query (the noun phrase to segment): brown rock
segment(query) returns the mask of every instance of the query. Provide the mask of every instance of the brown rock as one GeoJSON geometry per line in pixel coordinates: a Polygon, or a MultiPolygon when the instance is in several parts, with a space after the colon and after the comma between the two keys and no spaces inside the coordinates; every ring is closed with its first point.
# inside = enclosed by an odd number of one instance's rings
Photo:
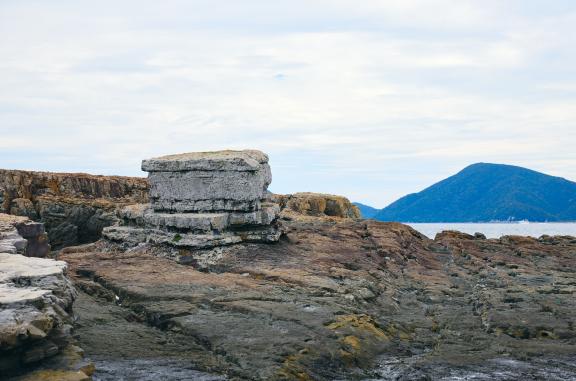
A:
{"type": "Polygon", "coordinates": [[[508,240],[479,239],[454,233],[445,234],[434,242],[403,224],[309,217],[305,220],[282,221],[288,234],[276,245],[243,244],[192,253],[178,252],[182,256],[191,255],[190,266],[183,266],[167,258],[170,252],[150,244],[124,253],[116,251],[100,242],[92,246],[91,250],[69,251],[64,256],[80,282],[98,282],[103,287],[113,287],[122,306],[149,324],[203,346],[191,348],[190,358],[198,359],[197,366],[244,379],[305,379],[324,380],[375,377],[379,361],[393,357],[396,374],[407,379],[440,379],[442,370],[478,365],[488,372],[492,370],[489,360],[506,354],[507,358],[525,359],[535,354],[557,358],[573,354],[576,346],[573,312],[576,308],[574,279],[576,239],[508,240]]]}
{"type": "Polygon", "coordinates": [[[0,212],[25,216],[44,223],[54,248],[96,241],[100,236],[103,228],[117,223],[116,210],[121,207],[132,204],[146,202],[148,197],[148,184],[146,179],[114,176],[97,176],[85,174],[53,173],[10,170],[0,170],[0,212]]]}
{"type": "Polygon", "coordinates": [[[359,209],[354,205],[345,197],[333,195],[316,193],[297,193],[289,195],[273,195],[272,200],[281,206],[283,217],[292,218],[300,216],[346,218],[357,219],[361,217],[359,209]]]}

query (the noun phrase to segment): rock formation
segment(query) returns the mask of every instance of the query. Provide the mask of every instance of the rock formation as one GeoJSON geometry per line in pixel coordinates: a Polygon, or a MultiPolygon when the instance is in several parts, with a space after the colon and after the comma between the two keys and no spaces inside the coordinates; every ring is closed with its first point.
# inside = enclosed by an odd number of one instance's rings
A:
{"type": "Polygon", "coordinates": [[[27,257],[21,254],[36,255],[46,253],[40,242],[45,244],[45,234],[42,225],[31,221],[24,217],[17,217],[0,214],[0,375],[8,375],[17,373],[48,358],[53,357],[69,347],[72,341],[71,335],[73,320],[71,312],[72,304],[76,296],[76,291],[65,275],[67,266],[65,262],[48,259],[27,257]],[[17,232],[23,231],[36,243],[32,245],[17,232]]]}
{"type": "Polygon", "coordinates": [[[83,174],[53,173],[10,170],[0,170],[0,212],[27,217],[43,223],[50,236],[53,248],[57,249],[67,246],[96,241],[100,236],[102,228],[117,223],[116,209],[128,205],[147,201],[148,185],[146,179],[114,176],[98,176],[83,174]]]}
{"type": "Polygon", "coordinates": [[[305,192],[286,195],[273,195],[271,199],[281,207],[281,217],[285,219],[302,218],[302,216],[332,218],[347,218],[356,219],[361,218],[360,212],[357,206],[353,205],[347,198],[341,196],[316,193],[305,192]]]}
{"type": "MultiPolygon", "coordinates": [[[[68,273],[80,292],[74,306],[80,322],[75,331],[81,346],[96,364],[96,379],[130,379],[145,372],[149,379],[183,379],[230,380],[330,380],[533,379],[568,380],[576,378],[576,331],[573,312],[576,308],[576,237],[544,237],[536,238],[508,236],[497,239],[446,231],[431,240],[406,225],[357,219],[357,210],[343,197],[316,194],[270,195],[266,190],[271,178],[266,156],[257,151],[226,151],[169,156],[145,161],[142,166],[150,172],[150,203],[130,205],[118,211],[120,224],[103,229],[106,238],[87,245],[63,249],[58,256],[69,264],[68,273]]],[[[59,338],[69,336],[70,301],[75,295],[62,275],[64,263],[12,254],[0,254],[0,288],[10,292],[0,292],[0,368],[11,370],[61,350],[59,338]],[[53,325],[44,324],[43,315],[52,317],[53,325]]],[[[28,251],[17,226],[29,220],[13,219],[0,226],[2,250],[12,253],[28,251]]],[[[12,210],[37,210],[39,196],[10,202],[12,210]]],[[[32,374],[27,380],[45,379],[44,375],[32,374]]],[[[88,197],[79,203],[94,202],[88,197]]]]}
{"type": "Polygon", "coordinates": [[[155,211],[182,212],[250,212],[260,210],[262,201],[266,196],[267,187],[272,181],[271,172],[268,162],[268,158],[264,153],[254,150],[239,151],[200,152],[166,156],[143,161],[142,170],[149,172],[150,194],[151,203],[155,211]]]}
{"type": "Polygon", "coordinates": [[[281,234],[275,222],[280,207],[267,199],[267,188],[271,181],[271,174],[267,156],[260,151],[247,150],[192,153],[166,156],[143,161],[142,169],[149,172],[150,194],[150,204],[133,205],[125,208],[119,212],[123,225],[104,228],[103,236],[109,240],[134,246],[143,243],[152,243],[192,249],[204,249],[244,242],[277,242],[281,234]]]}

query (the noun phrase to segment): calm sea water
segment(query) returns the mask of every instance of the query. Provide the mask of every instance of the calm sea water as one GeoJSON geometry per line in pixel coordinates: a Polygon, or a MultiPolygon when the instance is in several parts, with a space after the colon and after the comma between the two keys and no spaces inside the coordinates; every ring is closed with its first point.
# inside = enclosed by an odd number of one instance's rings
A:
{"type": "Polygon", "coordinates": [[[471,234],[478,232],[483,233],[488,238],[498,238],[504,235],[513,235],[530,236],[538,238],[543,235],[567,235],[576,236],[576,223],[407,223],[407,224],[428,237],[433,239],[437,233],[446,230],[455,230],[471,234]]]}

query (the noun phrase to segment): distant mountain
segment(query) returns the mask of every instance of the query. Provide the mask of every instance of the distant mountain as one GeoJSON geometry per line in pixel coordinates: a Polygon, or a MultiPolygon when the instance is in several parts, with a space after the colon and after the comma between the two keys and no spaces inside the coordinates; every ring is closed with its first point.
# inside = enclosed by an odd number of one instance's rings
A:
{"type": "Polygon", "coordinates": [[[457,174],[437,183],[418,193],[408,195],[396,201],[376,214],[374,218],[383,221],[421,222],[481,222],[515,220],[544,221],[576,221],[576,183],[563,178],[555,177],[517,166],[496,164],[478,163],[467,167],[457,174]]]}
{"type": "Polygon", "coordinates": [[[380,210],[370,206],[361,203],[355,202],[353,202],[353,205],[357,206],[359,208],[362,218],[369,219],[369,218],[373,218],[380,210]]]}

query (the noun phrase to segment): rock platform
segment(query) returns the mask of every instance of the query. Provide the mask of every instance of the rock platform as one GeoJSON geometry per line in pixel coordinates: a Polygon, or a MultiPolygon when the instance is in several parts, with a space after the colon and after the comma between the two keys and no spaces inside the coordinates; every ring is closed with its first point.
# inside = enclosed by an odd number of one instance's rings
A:
{"type": "MultiPolygon", "coordinates": [[[[184,351],[176,343],[187,343],[187,360],[201,370],[223,374],[233,380],[429,380],[467,379],[498,380],[524,379],[569,380],[576,378],[576,333],[574,323],[576,283],[576,237],[506,237],[491,239],[452,232],[441,234],[433,240],[402,224],[308,216],[304,219],[281,220],[286,235],[276,244],[242,243],[206,250],[192,265],[183,265],[168,258],[169,249],[146,244],[125,251],[111,250],[104,241],[77,249],[71,248],[61,256],[69,263],[76,283],[100,303],[100,296],[112,292],[119,296],[122,308],[132,321],[144,322],[169,337],[165,355],[184,356],[184,351]]],[[[109,340],[126,332],[112,323],[106,326],[106,338],[86,333],[93,348],[107,347],[109,340]]],[[[99,308],[89,308],[91,314],[97,313],[99,308]]],[[[138,351],[133,345],[125,351],[138,351]]]]}

